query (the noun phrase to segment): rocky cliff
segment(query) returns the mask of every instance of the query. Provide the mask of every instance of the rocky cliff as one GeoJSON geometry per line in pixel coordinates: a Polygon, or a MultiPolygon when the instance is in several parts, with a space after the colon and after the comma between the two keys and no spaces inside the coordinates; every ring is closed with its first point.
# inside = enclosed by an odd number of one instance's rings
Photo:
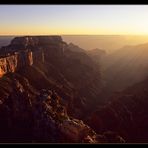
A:
{"type": "Polygon", "coordinates": [[[10,45],[3,47],[0,50],[0,75],[1,77],[5,74],[12,72],[14,72],[19,69],[33,64],[33,62],[40,61],[44,62],[45,55],[46,50],[50,48],[50,51],[47,52],[52,54],[50,56],[54,57],[54,58],[60,55],[62,55],[64,48],[64,42],[63,42],[61,37],[57,36],[36,36],[30,37],[32,36],[27,36],[25,37],[17,37],[15,38],[11,41],[10,45]]]}
{"type": "Polygon", "coordinates": [[[83,122],[79,119],[84,119],[92,110],[97,98],[97,94],[101,88],[101,83],[99,69],[89,56],[84,53],[80,54],[70,50],[68,45],[64,42],[60,36],[28,36],[24,37],[18,37],[13,39],[9,45],[1,48],[0,51],[1,70],[0,87],[0,106],[1,123],[0,132],[1,130],[0,139],[1,142],[79,142],[87,142],[91,143],[102,142],[106,142],[106,137],[99,135],[83,122]]]}
{"type": "Polygon", "coordinates": [[[101,82],[101,78],[99,68],[91,58],[84,52],[73,52],[73,46],[79,48],[73,45],[72,47],[65,43],[60,36],[26,36],[24,37],[18,37],[14,38],[8,46],[2,47],[0,50],[1,60],[6,62],[2,62],[1,71],[1,75],[16,71],[20,73],[29,79],[36,87],[40,87],[40,89],[44,88],[46,83],[44,79],[48,79],[48,86],[56,88],[63,94],[68,95],[70,99],[69,98],[68,104],[69,108],[69,112],[73,112],[77,117],[86,115],[81,110],[85,110],[89,113],[88,109],[91,110],[95,104],[102,86],[101,82]],[[42,84],[37,86],[38,82],[34,78],[35,76],[29,72],[34,70],[42,75],[40,79],[42,84]],[[4,64],[5,70],[2,69],[4,64]],[[32,64],[32,68],[28,67],[32,64]],[[71,109],[74,111],[70,111],[71,109]]]}
{"type": "Polygon", "coordinates": [[[4,57],[0,58],[0,76],[1,78],[4,74],[11,73],[15,72],[17,69],[22,68],[25,66],[28,66],[33,64],[33,60],[32,53],[31,51],[25,52],[27,51],[22,51],[20,52],[16,52],[14,53],[15,54],[9,55],[6,57],[4,57]]]}
{"type": "Polygon", "coordinates": [[[88,126],[82,121],[69,116],[67,113],[66,108],[62,103],[60,96],[54,91],[56,90],[43,89],[39,91],[34,89],[29,83],[28,80],[20,75],[14,73],[13,75],[8,75],[3,77],[0,81],[0,85],[3,84],[3,88],[0,89],[1,94],[0,105],[0,116],[1,116],[0,120],[1,124],[0,129],[0,142],[59,142],[63,142],[84,143],[82,142],[92,143],[101,142],[101,139],[97,138],[97,134],[88,126]]]}

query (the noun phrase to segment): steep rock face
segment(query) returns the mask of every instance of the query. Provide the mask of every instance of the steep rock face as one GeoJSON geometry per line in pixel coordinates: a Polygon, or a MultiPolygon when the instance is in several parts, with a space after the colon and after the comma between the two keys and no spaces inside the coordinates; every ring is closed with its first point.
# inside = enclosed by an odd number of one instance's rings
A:
{"type": "Polygon", "coordinates": [[[2,76],[7,73],[11,72],[15,72],[16,70],[26,66],[34,64],[32,63],[38,61],[44,62],[45,55],[44,55],[47,49],[47,48],[51,50],[48,52],[50,56],[55,58],[56,55],[56,57],[62,54],[64,45],[64,42],[63,42],[61,37],[59,36],[28,36],[24,37],[17,37],[12,40],[10,44],[10,45],[3,47],[0,50],[0,57],[1,55],[0,62],[0,75],[2,76]]]}
{"type": "Polygon", "coordinates": [[[6,57],[0,58],[0,77],[1,77],[5,74],[13,72],[15,72],[17,69],[22,68],[26,66],[32,65],[33,64],[32,53],[33,52],[18,52],[20,53],[16,53],[12,55],[6,57]]]}
{"type": "MultiPolygon", "coordinates": [[[[98,95],[101,90],[102,85],[101,82],[100,73],[98,65],[84,52],[76,52],[72,51],[74,46],[78,48],[77,46],[73,45],[70,46],[63,42],[61,36],[28,36],[24,37],[17,37],[12,40],[10,45],[1,48],[1,55],[4,56],[13,55],[17,53],[22,60],[18,62],[21,65],[17,67],[32,65],[36,69],[41,72],[42,77],[46,77],[49,83],[52,83],[52,86],[57,87],[62,90],[63,94],[68,94],[70,99],[67,101],[69,105],[69,110],[74,110],[68,112],[73,112],[77,117],[86,115],[81,110],[89,110],[93,109],[93,105],[95,105],[98,98],[98,95]],[[29,54],[24,57],[22,53],[29,54]]],[[[30,77],[30,72],[26,72],[24,77],[30,77]]],[[[20,72],[26,69],[18,68],[20,72]]],[[[37,80],[34,80],[34,83],[37,83],[37,80]]],[[[29,80],[32,81],[33,78],[29,80]]],[[[44,82],[46,83],[42,85],[44,85],[48,82],[44,82]]],[[[14,67],[16,66],[11,66],[14,67]]]]}
{"type": "Polygon", "coordinates": [[[66,43],[61,40],[63,39],[59,36],[25,36],[23,37],[18,37],[14,38],[8,46],[3,46],[0,50],[0,54],[1,56],[5,56],[9,54],[12,54],[18,51],[18,52],[23,51],[36,51],[45,49],[51,49],[47,51],[53,56],[59,55],[58,56],[63,53],[63,50],[66,43]]]}
{"type": "Polygon", "coordinates": [[[97,94],[101,89],[101,83],[98,65],[85,53],[76,53],[70,50],[66,43],[63,42],[60,37],[22,37],[16,38],[8,46],[1,48],[1,55],[7,68],[10,65],[9,71],[5,71],[4,75],[0,79],[0,113],[1,117],[0,136],[0,142],[55,142],[96,143],[117,142],[125,142],[122,138],[116,134],[112,133],[98,134],[81,120],[79,119],[84,119],[93,111],[96,100],[98,98],[97,94]]]}

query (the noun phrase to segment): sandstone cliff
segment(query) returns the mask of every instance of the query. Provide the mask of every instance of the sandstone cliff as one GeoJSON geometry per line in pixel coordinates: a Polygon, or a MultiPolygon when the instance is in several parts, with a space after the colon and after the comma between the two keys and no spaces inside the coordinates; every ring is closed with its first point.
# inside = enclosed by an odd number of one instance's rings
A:
{"type": "Polygon", "coordinates": [[[24,37],[17,37],[12,40],[10,44],[10,45],[3,47],[0,50],[0,76],[4,76],[3,75],[11,72],[15,72],[17,69],[25,67],[33,64],[33,62],[40,61],[44,62],[44,60],[47,48],[50,48],[50,50],[51,56],[56,57],[54,56],[62,55],[63,50],[64,46],[64,42],[62,41],[61,37],[57,36],[47,36],[49,37],[43,36],[38,36],[30,37],[32,36],[28,36],[24,37]]]}
{"type": "Polygon", "coordinates": [[[16,52],[15,54],[0,58],[0,76],[1,78],[4,74],[11,73],[15,72],[17,69],[22,68],[25,66],[28,66],[33,64],[32,52],[30,51],[27,52],[23,51],[21,52],[16,52]]]}
{"type": "Polygon", "coordinates": [[[91,58],[84,52],[74,52],[72,47],[78,48],[80,47],[74,45],[70,46],[62,40],[61,36],[27,36],[23,37],[17,37],[13,39],[9,45],[1,48],[0,51],[1,58],[0,61],[2,61],[0,66],[1,70],[1,76],[8,73],[12,73],[17,71],[29,79],[36,86],[41,88],[47,87],[51,87],[58,88],[58,90],[62,95],[62,97],[68,95],[69,100],[65,101],[67,104],[69,112],[73,113],[73,115],[77,117],[88,116],[81,110],[85,110],[88,114],[90,110],[92,110],[95,104],[102,86],[101,82],[101,78],[99,68],[91,58]],[[42,84],[39,87],[37,80],[34,80],[35,75],[29,71],[31,71],[36,71],[38,75],[39,71],[42,75],[40,79],[42,84]],[[44,81],[45,76],[47,80],[44,81]],[[29,68],[30,65],[33,68],[29,68]],[[27,72],[27,66],[29,70],[27,72]],[[48,86],[46,84],[48,80],[48,86]]]}
{"type": "Polygon", "coordinates": [[[91,143],[102,142],[106,140],[104,137],[102,137],[96,133],[80,119],[82,119],[89,114],[97,97],[97,94],[101,87],[100,75],[95,63],[84,53],[81,54],[71,51],[65,42],[63,42],[61,36],[27,36],[25,37],[18,37],[13,39],[9,45],[1,48],[0,51],[1,70],[0,87],[0,115],[4,118],[1,118],[0,137],[0,142],[74,142],[87,142],[91,143]],[[58,102],[54,102],[52,101],[58,98],[58,102]]]}

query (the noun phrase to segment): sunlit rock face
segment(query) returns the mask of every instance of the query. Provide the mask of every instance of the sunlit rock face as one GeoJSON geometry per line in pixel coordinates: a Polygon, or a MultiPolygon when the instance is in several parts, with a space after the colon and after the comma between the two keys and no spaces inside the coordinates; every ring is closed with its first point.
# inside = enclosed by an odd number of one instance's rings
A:
{"type": "Polygon", "coordinates": [[[23,67],[24,66],[32,65],[34,62],[39,61],[40,61],[44,63],[45,58],[48,59],[50,54],[50,57],[61,56],[63,52],[63,49],[65,44],[60,36],[28,36],[24,37],[17,37],[13,39],[9,45],[1,48],[0,51],[1,58],[0,59],[0,76],[2,76],[5,74],[10,72],[14,72],[18,69],[23,67]],[[46,52],[46,57],[45,55],[46,52]]]}
{"type": "Polygon", "coordinates": [[[33,64],[32,53],[33,52],[19,52],[21,53],[17,53],[13,55],[12,55],[2,58],[0,58],[0,77],[1,77],[5,74],[9,73],[13,72],[12,73],[16,71],[17,69],[22,67],[25,66],[31,65],[33,64]]]}

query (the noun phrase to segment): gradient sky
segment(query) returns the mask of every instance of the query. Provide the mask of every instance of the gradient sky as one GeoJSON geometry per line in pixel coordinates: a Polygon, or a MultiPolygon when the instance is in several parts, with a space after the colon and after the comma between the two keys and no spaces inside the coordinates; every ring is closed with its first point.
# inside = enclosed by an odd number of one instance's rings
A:
{"type": "Polygon", "coordinates": [[[128,35],[133,34],[137,34],[148,35],[148,5],[0,5],[0,35],[39,35],[58,34],[62,35],[69,34],[73,35],[74,34],[89,34],[93,35],[112,34],[112,35],[117,34],[124,34],[128,35]]]}

